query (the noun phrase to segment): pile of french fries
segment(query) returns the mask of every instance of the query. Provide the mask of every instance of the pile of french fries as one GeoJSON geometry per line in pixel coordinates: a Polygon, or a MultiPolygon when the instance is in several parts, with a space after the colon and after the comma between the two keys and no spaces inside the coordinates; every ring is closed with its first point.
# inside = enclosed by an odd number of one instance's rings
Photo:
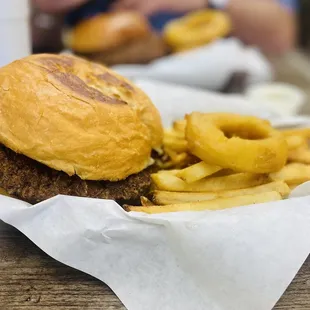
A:
{"type": "Polygon", "coordinates": [[[173,128],[165,130],[163,143],[164,147],[164,157],[156,161],[157,166],[163,169],[182,168],[188,166],[192,163],[197,162],[197,159],[188,152],[187,142],[185,138],[185,134],[186,122],[185,120],[178,120],[173,123],[173,128]]]}
{"type": "Polygon", "coordinates": [[[164,138],[164,149],[168,160],[156,163],[163,169],[152,175],[154,189],[149,198],[141,197],[141,206],[125,206],[126,210],[142,212],[151,214],[167,212],[212,210],[220,210],[235,207],[275,201],[287,198],[293,188],[305,182],[310,180],[310,149],[308,145],[308,138],[310,138],[310,129],[283,130],[287,141],[289,152],[286,166],[276,173],[266,174],[240,173],[217,166],[208,164],[195,158],[189,153],[185,136],[186,120],[179,120],[173,123],[173,127],[166,130],[164,138]]]}
{"type": "Polygon", "coordinates": [[[271,174],[270,177],[275,181],[285,181],[289,186],[291,190],[301,184],[305,182],[310,181],[310,150],[309,146],[310,132],[310,128],[297,128],[295,129],[283,130],[283,134],[285,135],[289,150],[287,163],[285,167],[278,172],[271,174]]]}

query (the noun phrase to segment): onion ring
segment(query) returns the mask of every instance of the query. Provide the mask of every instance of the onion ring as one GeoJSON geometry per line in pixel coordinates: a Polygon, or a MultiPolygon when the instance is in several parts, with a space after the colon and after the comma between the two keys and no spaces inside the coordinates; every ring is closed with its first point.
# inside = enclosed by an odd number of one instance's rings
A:
{"type": "Polygon", "coordinates": [[[191,153],[207,163],[212,164],[242,172],[263,173],[269,173],[278,171],[286,164],[288,153],[288,149],[286,141],[282,133],[272,128],[269,122],[250,116],[244,116],[233,114],[222,113],[206,114],[195,112],[187,116],[186,137],[188,141],[188,146],[191,153]]]}
{"type": "Polygon", "coordinates": [[[218,38],[228,35],[231,29],[231,23],[229,18],[226,13],[214,10],[200,10],[186,15],[167,24],[163,33],[166,43],[175,51],[181,51],[190,49],[204,45],[218,38]]]}

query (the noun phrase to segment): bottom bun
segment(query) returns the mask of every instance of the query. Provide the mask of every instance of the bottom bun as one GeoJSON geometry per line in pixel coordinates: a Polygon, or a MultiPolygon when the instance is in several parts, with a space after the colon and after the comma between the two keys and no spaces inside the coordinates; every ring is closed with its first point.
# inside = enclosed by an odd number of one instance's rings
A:
{"type": "Polygon", "coordinates": [[[0,188],[4,189],[9,195],[28,202],[34,204],[58,195],[65,195],[116,200],[120,203],[128,203],[137,202],[140,197],[149,193],[151,182],[150,174],[156,170],[153,166],[139,173],[131,176],[124,180],[116,182],[104,181],[89,181],[80,179],[78,176],[70,176],[63,172],[54,170],[23,155],[16,153],[0,144],[0,188]]]}

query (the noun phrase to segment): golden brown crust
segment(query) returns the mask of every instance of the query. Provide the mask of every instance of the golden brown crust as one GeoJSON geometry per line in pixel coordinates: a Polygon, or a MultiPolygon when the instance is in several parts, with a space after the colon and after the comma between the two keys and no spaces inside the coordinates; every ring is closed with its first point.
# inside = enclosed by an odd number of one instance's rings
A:
{"type": "Polygon", "coordinates": [[[145,17],[135,12],[131,11],[127,12],[107,13],[100,14],[88,19],[84,20],[72,29],[69,29],[64,32],[63,39],[65,46],[66,46],[76,52],[83,53],[89,53],[109,50],[125,44],[148,36],[151,32],[149,24],[145,17]]]}
{"type": "Polygon", "coordinates": [[[21,60],[16,61],[0,70],[0,142],[15,151],[23,154],[54,169],[63,171],[70,175],[76,174],[83,179],[94,180],[121,180],[144,169],[149,163],[151,148],[160,145],[162,138],[162,128],[159,113],[150,100],[142,91],[125,79],[103,66],[89,62],[73,56],[43,54],[30,56],[21,60]]]}

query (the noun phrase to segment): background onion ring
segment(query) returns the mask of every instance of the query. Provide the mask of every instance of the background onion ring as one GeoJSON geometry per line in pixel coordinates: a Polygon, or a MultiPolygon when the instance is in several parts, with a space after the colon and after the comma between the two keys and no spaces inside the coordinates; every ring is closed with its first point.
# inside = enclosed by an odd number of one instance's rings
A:
{"type": "Polygon", "coordinates": [[[279,170],[286,164],[288,153],[288,146],[282,133],[272,128],[269,122],[250,116],[242,116],[234,114],[221,113],[207,114],[199,113],[195,112],[187,116],[186,136],[191,153],[208,163],[242,172],[263,173],[271,173],[279,170]]]}
{"type": "Polygon", "coordinates": [[[209,9],[194,12],[186,15],[167,24],[164,30],[164,37],[167,44],[175,51],[181,51],[190,49],[204,45],[218,38],[227,36],[231,30],[231,23],[229,18],[226,13],[219,11],[209,9]]]}

